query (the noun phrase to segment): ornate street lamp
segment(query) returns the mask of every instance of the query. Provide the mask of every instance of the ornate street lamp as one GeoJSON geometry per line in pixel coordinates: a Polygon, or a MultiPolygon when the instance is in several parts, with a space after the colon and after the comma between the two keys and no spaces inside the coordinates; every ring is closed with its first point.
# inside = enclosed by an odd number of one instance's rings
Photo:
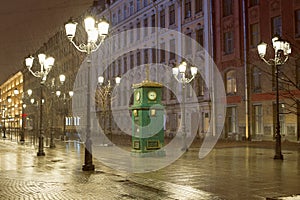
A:
{"type": "Polygon", "coordinates": [[[3,130],[3,137],[1,137],[5,139],[6,137],[6,124],[5,126],[6,120],[6,111],[7,109],[5,104],[3,105],[1,106],[3,106],[2,111],[2,117],[4,121],[3,130]]]}
{"type": "Polygon", "coordinates": [[[186,75],[186,73],[187,63],[184,61],[182,61],[179,66],[173,68],[172,70],[175,78],[182,86],[182,103],[183,105],[181,117],[181,125],[182,133],[183,145],[181,150],[183,151],[187,151],[188,149],[187,145],[186,144],[186,140],[185,115],[185,107],[186,95],[185,90],[186,84],[190,83],[195,77],[197,73],[197,67],[190,67],[190,70],[191,76],[189,79],[186,75]]]}
{"type": "MultiPolygon", "coordinates": [[[[66,122],[67,106],[67,101],[72,98],[74,93],[73,91],[63,92],[63,95],[62,92],[59,90],[58,89],[55,93],[57,97],[57,98],[61,98],[63,101],[63,107],[64,105],[63,112],[63,133],[65,139],[66,137],[66,122]]],[[[65,74],[64,76],[63,74],[59,76],[59,78],[61,85],[63,85],[66,79],[65,74]]]]}
{"type": "Polygon", "coordinates": [[[82,52],[87,53],[88,57],[88,71],[87,94],[87,120],[85,148],[85,159],[84,164],[82,168],[83,171],[93,171],[94,169],[93,161],[92,156],[92,142],[90,137],[91,133],[90,105],[90,65],[91,61],[90,58],[90,54],[98,49],[104,40],[108,33],[109,24],[103,17],[98,24],[93,17],[87,17],[84,21],[85,30],[87,34],[88,38],[87,39],[87,43],[85,44],[76,45],[73,39],[75,35],[77,23],[71,19],[65,25],[66,34],[69,40],[74,46],[78,51],[82,52]]]}
{"type": "MultiPolygon", "coordinates": [[[[31,73],[34,76],[41,79],[40,84],[40,114],[39,141],[39,150],[38,148],[37,156],[45,156],[43,138],[44,138],[43,133],[43,117],[42,119],[43,113],[43,86],[47,78],[47,76],[52,68],[54,64],[55,59],[52,57],[46,57],[46,55],[44,54],[39,54],[38,56],[40,67],[40,71],[33,71],[32,69],[34,58],[35,57],[30,56],[25,59],[25,63],[27,67],[27,68],[31,73]]],[[[29,95],[29,90],[28,93],[29,95]]],[[[34,99],[33,102],[34,104],[34,99]]]]}
{"type": "Polygon", "coordinates": [[[289,54],[291,54],[291,50],[290,43],[287,42],[282,40],[277,36],[276,36],[272,38],[272,43],[275,55],[274,54],[275,57],[268,60],[265,59],[266,52],[267,48],[267,44],[263,42],[258,45],[257,47],[260,58],[267,64],[271,66],[274,66],[275,70],[276,82],[276,126],[275,137],[276,141],[275,146],[275,154],[274,159],[278,159],[283,160],[283,156],[281,150],[281,140],[279,112],[280,112],[279,107],[279,84],[278,86],[279,80],[279,67],[285,63],[288,59],[289,54]]]}
{"type": "MultiPolygon", "coordinates": [[[[105,121],[105,119],[107,119],[106,113],[109,112],[109,118],[108,116],[109,122],[109,129],[110,141],[112,144],[112,132],[111,127],[112,123],[111,121],[112,117],[109,110],[111,106],[112,94],[113,86],[110,81],[109,79],[105,85],[104,81],[104,77],[103,76],[99,76],[98,78],[98,82],[99,86],[97,92],[97,102],[100,103],[100,104],[103,109],[103,117],[104,121],[103,126],[104,124],[104,130],[106,130],[105,121]]],[[[121,80],[121,78],[116,76],[115,81],[116,86],[118,86],[120,84],[121,80]]]]}

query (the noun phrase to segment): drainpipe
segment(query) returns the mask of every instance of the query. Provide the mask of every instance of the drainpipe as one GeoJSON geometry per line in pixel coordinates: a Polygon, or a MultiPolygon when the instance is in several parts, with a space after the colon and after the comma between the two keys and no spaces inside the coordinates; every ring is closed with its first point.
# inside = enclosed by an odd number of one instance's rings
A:
{"type": "Polygon", "coordinates": [[[249,107],[248,86],[248,81],[247,70],[248,72],[247,63],[247,38],[246,15],[246,9],[245,0],[243,0],[242,3],[243,21],[243,31],[244,49],[244,75],[245,93],[245,130],[245,134],[246,140],[251,140],[249,125],[249,117],[250,119],[249,112],[249,107]]]}

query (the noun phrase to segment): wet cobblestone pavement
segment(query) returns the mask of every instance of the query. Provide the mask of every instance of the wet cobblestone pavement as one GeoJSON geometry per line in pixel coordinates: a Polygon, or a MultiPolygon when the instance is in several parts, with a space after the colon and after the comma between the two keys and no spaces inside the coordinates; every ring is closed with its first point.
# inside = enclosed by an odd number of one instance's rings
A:
{"type": "Polygon", "coordinates": [[[169,166],[155,172],[136,174],[121,172],[106,167],[94,158],[96,172],[85,172],[81,170],[84,149],[81,143],[73,142],[66,142],[56,141],[56,149],[45,148],[46,157],[36,157],[37,148],[28,143],[23,145],[7,140],[0,140],[0,199],[99,199],[156,199],[225,199],[264,199],[271,197],[287,196],[294,194],[300,194],[300,152],[299,147],[283,150],[284,161],[273,160],[274,149],[268,148],[262,148],[258,146],[250,147],[243,145],[225,145],[215,149],[205,158],[201,160],[198,157],[198,148],[192,148],[179,159],[169,166]]]}

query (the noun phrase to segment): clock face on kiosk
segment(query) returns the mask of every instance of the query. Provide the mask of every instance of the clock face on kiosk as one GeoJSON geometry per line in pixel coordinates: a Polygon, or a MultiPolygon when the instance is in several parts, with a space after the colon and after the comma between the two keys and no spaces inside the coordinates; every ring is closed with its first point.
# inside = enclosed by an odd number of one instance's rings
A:
{"type": "Polygon", "coordinates": [[[137,91],[135,94],[135,97],[136,101],[139,101],[141,97],[140,92],[141,91],[137,91]]]}
{"type": "Polygon", "coordinates": [[[155,91],[149,91],[148,94],[148,99],[151,100],[156,100],[157,94],[155,91]]]}

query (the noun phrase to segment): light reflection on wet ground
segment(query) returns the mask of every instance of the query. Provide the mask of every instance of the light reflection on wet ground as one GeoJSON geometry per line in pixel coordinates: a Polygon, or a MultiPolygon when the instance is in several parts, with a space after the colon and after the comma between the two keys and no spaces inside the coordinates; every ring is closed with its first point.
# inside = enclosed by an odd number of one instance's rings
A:
{"type": "Polygon", "coordinates": [[[247,147],[214,149],[207,157],[201,160],[198,159],[198,149],[192,149],[171,165],[165,168],[155,172],[140,174],[130,174],[113,170],[104,166],[95,159],[96,173],[81,172],[81,168],[84,156],[82,144],[73,142],[68,143],[58,142],[55,149],[45,148],[46,157],[36,157],[37,150],[28,144],[24,146],[8,141],[0,141],[0,199],[13,199],[22,197],[46,199],[139,199],[263,199],[267,197],[283,196],[300,193],[300,151],[283,151],[285,160],[283,162],[273,160],[274,151],[270,149],[254,148],[247,147]]]}

